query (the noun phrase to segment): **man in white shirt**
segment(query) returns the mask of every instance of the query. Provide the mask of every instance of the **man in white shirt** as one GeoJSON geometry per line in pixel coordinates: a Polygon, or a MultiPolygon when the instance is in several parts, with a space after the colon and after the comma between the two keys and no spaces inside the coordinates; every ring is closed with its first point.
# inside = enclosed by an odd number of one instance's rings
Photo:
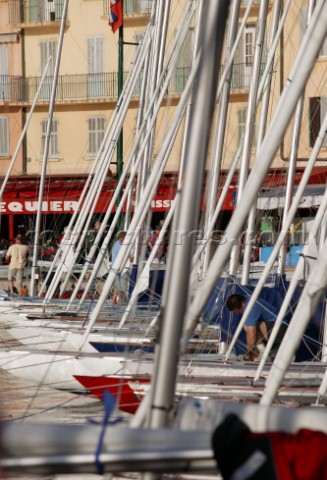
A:
{"type": "Polygon", "coordinates": [[[29,253],[29,249],[27,245],[25,245],[22,235],[18,234],[15,238],[15,243],[9,247],[6,255],[6,259],[9,264],[8,275],[8,279],[9,291],[14,294],[14,280],[16,279],[19,293],[22,289],[23,285],[22,285],[24,270],[27,264],[28,257],[29,253]]]}
{"type": "MultiPolygon", "coordinates": [[[[126,296],[126,291],[127,287],[124,276],[118,271],[113,270],[116,272],[116,277],[114,283],[114,290],[112,304],[114,305],[118,303],[122,306],[125,302],[126,296]]],[[[113,246],[111,254],[112,258],[112,266],[115,262],[126,235],[126,231],[121,231],[117,233],[116,240],[113,246]]]]}

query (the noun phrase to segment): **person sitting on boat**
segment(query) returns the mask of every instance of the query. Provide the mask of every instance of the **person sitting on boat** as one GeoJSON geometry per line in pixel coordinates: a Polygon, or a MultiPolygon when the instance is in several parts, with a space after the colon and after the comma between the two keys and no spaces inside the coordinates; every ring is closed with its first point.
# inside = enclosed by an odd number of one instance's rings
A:
{"type": "MultiPolygon", "coordinates": [[[[124,276],[118,271],[116,271],[116,276],[114,284],[114,291],[113,295],[112,304],[114,305],[118,303],[122,305],[125,303],[127,286],[124,276]]],[[[112,248],[111,257],[112,255],[112,265],[114,265],[126,235],[126,231],[119,231],[116,236],[116,240],[112,248]]]]}
{"type": "MultiPolygon", "coordinates": [[[[272,330],[277,317],[278,312],[275,306],[259,296],[257,301],[252,308],[244,326],[244,329],[246,333],[247,352],[245,356],[245,360],[254,360],[258,359],[260,352],[257,347],[260,342],[266,342],[272,330]]],[[[226,307],[233,313],[242,315],[245,309],[250,297],[239,294],[231,294],[226,301],[226,307]]],[[[273,346],[273,350],[276,351],[281,342],[286,330],[287,326],[282,323],[273,346]]]]}
{"type": "Polygon", "coordinates": [[[15,238],[15,243],[9,247],[6,255],[6,259],[9,263],[8,276],[8,283],[10,293],[15,293],[14,281],[16,278],[17,282],[18,292],[22,292],[23,286],[22,284],[23,280],[24,270],[27,264],[29,253],[29,247],[24,244],[24,239],[22,235],[18,234],[15,238]]]}

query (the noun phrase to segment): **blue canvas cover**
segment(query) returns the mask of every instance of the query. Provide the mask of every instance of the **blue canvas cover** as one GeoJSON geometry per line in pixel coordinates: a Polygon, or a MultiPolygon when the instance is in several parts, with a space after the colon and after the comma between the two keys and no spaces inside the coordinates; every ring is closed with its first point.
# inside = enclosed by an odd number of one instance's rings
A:
{"type": "MultiPolygon", "coordinates": [[[[255,287],[254,285],[243,286],[236,284],[234,279],[220,279],[215,288],[204,311],[203,321],[208,324],[219,324],[221,329],[221,340],[227,342],[232,338],[241,319],[241,315],[231,313],[225,306],[227,298],[234,293],[243,295],[247,294],[251,295],[255,287]]],[[[315,313],[311,319],[296,353],[295,361],[306,361],[315,359],[319,352],[319,339],[325,302],[321,302],[315,313]]],[[[286,294],[289,285],[284,276],[277,279],[272,287],[263,287],[259,297],[280,309],[286,294]]],[[[302,292],[303,286],[299,286],[294,293],[288,312],[284,319],[285,323],[289,323],[290,319],[302,292]]],[[[235,345],[235,352],[237,356],[246,353],[246,337],[243,329],[235,345]]]]}

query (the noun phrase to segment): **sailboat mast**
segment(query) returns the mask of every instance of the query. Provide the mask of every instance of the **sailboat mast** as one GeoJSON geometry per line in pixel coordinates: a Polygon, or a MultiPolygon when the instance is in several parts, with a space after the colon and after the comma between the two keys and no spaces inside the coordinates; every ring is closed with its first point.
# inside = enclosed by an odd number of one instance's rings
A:
{"type": "Polygon", "coordinates": [[[206,1],[201,29],[203,44],[200,54],[200,65],[194,87],[193,106],[188,134],[184,187],[176,213],[178,225],[178,231],[173,233],[170,244],[174,246],[168,264],[172,266],[169,278],[165,282],[166,287],[165,296],[166,304],[163,308],[162,317],[161,345],[156,360],[155,368],[156,374],[153,380],[151,398],[150,426],[154,428],[165,425],[174,400],[175,384],[177,371],[176,364],[179,348],[179,344],[189,292],[188,284],[191,267],[190,260],[194,245],[194,236],[191,232],[197,229],[198,217],[194,213],[199,211],[203,177],[215,100],[220,62],[228,11],[229,0],[217,2],[206,1]],[[183,231],[182,242],[177,240],[183,231]]]}
{"type": "MultiPolygon", "coordinates": [[[[282,229],[284,226],[285,220],[287,213],[291,206],[293,194],[297,160],[298,151],[303,111],[304,97],[304,91],[298,102],[295,115],[292,136],[292,142],[288,170],[284,210],[283,214],[282,229]]],[[[279,252],[278,267],[278,274],[282,275],[284,273],[288,248],[289,242],[289,238],[287,237],[279,252]]],[[[315,1],[311,1],[307,12],[306,27],[308,26],[315,5],[315,1]]]]}
{"type": "MultiPolygon", "coordinates": [[[[217,125],[217,131],[215,143],[214,156],[212,162],[210,183],[205,220],[204,235],[206,239],[206,233],[211,220],[214,214],[216,204],[221,167],[223,150],[226,128],[229,97],[231,85],[232,71],[230,67],[228,75],[224,84],[219,106],[217,125]]],[[[241,0],[234,0],[232,3],[228,31],[226,51],[226,57],[229,55],[232,47],[235,42],[237,31],[239,16],[241,0]]],[[[210,255],[212,243],[210,233],[204,253],[202,273],[204,276],[210,262],[210,255]]]]}
{"type": "MultiPolygon", "coordinates": [[[[256,240],[255,233],[256,215],[257,211],[255,202],[251,210],[248,221],[245,237],[245,242],[243,255],[242,284],[247,285],[249,281],[251,258],[254,244],[256,240]]],[[[257,150],[259,150],[261,144],[265,133],[267,123],[268,109],[270,100],[271,86],[273,71],[273,65],[271,65],[267,79],[261,105],[260,119],[257,138],[257,150]]],[[[274,4],[274,10],[271,28],[270,43],[271,43],[270,48],[273,52],[273,59],[274,57],[274,50],[272,50],[273,40],[278,27],[278,22],[281,6],[281,0],[276,0],[274,4]]],[[[260,159],[256,159],[256,161],[260,161],[260,159]]]]}
{"type": "Polygon", "coordinates": [[[311,72],[322,44],[326,36],[327,14],[327,3],[323,2],[317,5],[308,28],[306,32],[297,57],[294,64],[266,135],[258,153],[261,160],[254,165],[244,190],[244,201],[239,203],[225,233],[226,242],[218,247],[209,267],[206,280],[198,289],[187,313],[187,322],[185,336],[188,337],[199,317],[224,269],[234,242],[238,237],[259,190],[268,171],[282,137],[289,123],[290,119],[311,72]]]}
{"type": "MultiPolygon", "coordinates": [[[[254,54],[250,88],[246,116],[244,139],[242,156],[240,169],[237,199],[237,203],[241,202],[245,186],[249,173],[250,158],[256,112],[256,101],[258,90],[261,63],[266,27],[266,23],[268,7],[268,0],[262,0],[260,3],[260,9],[256,37],[256,44],[254,54]]],[[[232,250],[229,270],[231,275],[235,274],[237,269],[239,246],[237,241],[232,250]]],[[[243,284],[248,282],[248,265],[243,265],[245,272],[242,276],[242,282],[243,284]]]]}
{"type": "MultiPolygon", "coordinates": [[[[118,54],[118,101],[123,91],[123,80],[124,58],[124,25],[123,27],[124,22],[123,22],[119,29],[118,54]]],[[[121,177],[123,169],[123,125],[118,138],[117,145],[117,169],[116,171],[117,183],[121,177]]],[[[117,207],[121,199],[121,195],[118,196],[117,203],[117,207]]],[[[122,222],[120,220],[118,227],[120,231],[122,222]]]]}
{"type": "Polygon", "coordinates": [[[39,190],[38,205],[36,220],[33,255],[31,272],[30,295],[34,297],[37,264],[38,258],[39,240],[41,223],[43,192],[45,183],[45,179],[50,141],[54,106],[57,88],[57,83],[59,71],[63,41],[67,16],[68,4],[68,0],[65,0],[61,22],[59,40],[54,71],[50,102],[45,144],[43,155],[42,169],[39,190]]]}

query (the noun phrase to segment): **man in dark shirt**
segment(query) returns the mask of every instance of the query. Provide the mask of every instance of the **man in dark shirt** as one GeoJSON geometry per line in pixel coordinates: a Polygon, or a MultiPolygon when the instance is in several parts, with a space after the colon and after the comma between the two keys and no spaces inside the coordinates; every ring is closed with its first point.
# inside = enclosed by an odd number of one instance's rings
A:
{"type": "MultiPolygon", "coordinates": [[[[273,305],[259,296],[257,301],[252,308],[244,326],[244,329],[246,333],[247,351],[246,359],[255,360],[259,356],[259,352],[257,348],[258,343],[262,341],[267,341],[272,330],[278,314],[277,308],[273,305]]],[[[234,294],[229,296],[226,303],[227,308],[232,312],[240,315],[243,314],[250,297],[246,295],[234,294]]],[[[274,349],[278,348],[278,347],[281,342],[287,328],[285,324],[282,324],[274,343],[274,349]]]]}

